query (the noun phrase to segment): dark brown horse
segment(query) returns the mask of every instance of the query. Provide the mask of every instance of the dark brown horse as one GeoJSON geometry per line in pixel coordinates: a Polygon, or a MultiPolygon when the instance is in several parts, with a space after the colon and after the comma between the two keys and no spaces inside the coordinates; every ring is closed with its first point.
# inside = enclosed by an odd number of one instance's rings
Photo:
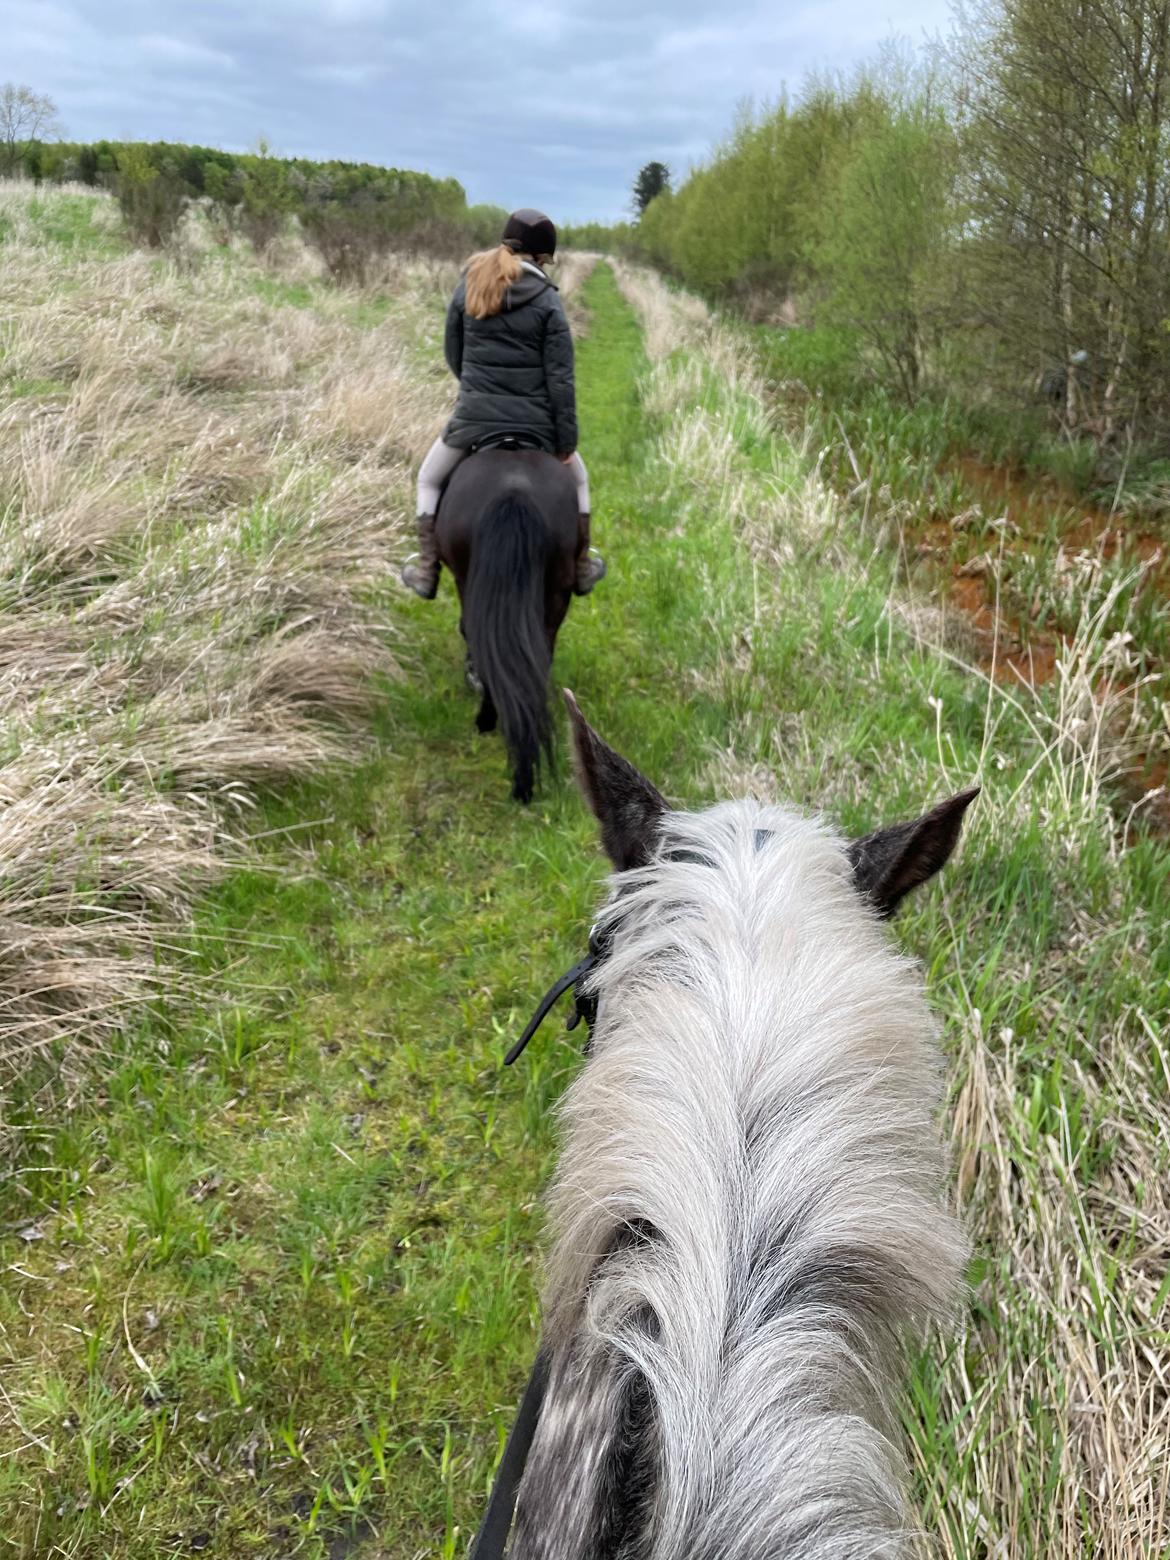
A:
{"type": "Polygon", "coordinates": [[[549,709],[549,679],[556,637],[571,600],[578,540],[576,485],[567,468],[554,456],[540,451],[495,448],[473,453],[456,468],[441,499],[436,522],[440,558],[456,579],[462,610],[460,626],[468,647],[469,666],[482,686],[482,700],[475,724],[483,733],[501,726],[513,772],[513,798],[530,803],[541,758],[551,759],[552,725],[549,709]]]}

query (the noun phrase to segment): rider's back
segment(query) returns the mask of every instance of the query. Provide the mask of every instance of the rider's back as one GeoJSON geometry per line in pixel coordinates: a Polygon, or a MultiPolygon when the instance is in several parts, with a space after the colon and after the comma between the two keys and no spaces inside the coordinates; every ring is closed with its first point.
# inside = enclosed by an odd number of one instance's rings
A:
{"type": "Polygon", "coordinates": [[[479,318],[467,308],[467,278],[461,280],[449,305],[445,342],[447,362],[461,382],[457,404],[442,438],[447,444],[464,450],[487,436],[504,433],[527,435],[550,453],[570,453],[576,448],[577,438],[572,338],[556,286],[534,265],[525,264],[518,278],[506,288],[498,311],[479,318]]]}
{"type": "Polygon", "coordinates": [[[538,210],[522,209],[509,216],[499,245],[472,256],[448,308],[444,348],[447,363],[461,384],[455,410],[442,436],[435,440],[420,466],[418,478],[418,553],[403,565],[402,582],[426,600],[436,594],[441,563],[436,525],[440,502],[454,474],[473,449],[510,443],[558,457],[571,476],[576,502],[576,566],[572,589],[583,596],[606,574],[604,560],[590,551],[590,501],[588,473],[578,451],[572,336],[558,293],[543,269],[556,252],[556,229],[538,210]]]}

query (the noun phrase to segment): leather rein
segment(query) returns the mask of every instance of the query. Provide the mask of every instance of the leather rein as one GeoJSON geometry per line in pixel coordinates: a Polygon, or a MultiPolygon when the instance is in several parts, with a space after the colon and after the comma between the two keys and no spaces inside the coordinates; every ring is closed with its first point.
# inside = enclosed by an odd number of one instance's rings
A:
{"type": "Polygon", "coordinates": [[[590,1033],[596,1021],[597,997],[583,990],[582,984],[604,959],[609,950],[611,937],[608,929],[602,931],[596,922],[589,933],[588,954],[568,970],[548,989],[520,1037],[505,1055],[505,1066],[511,1066],[519,1058],[557,1001],[572,987],[574,995],[574,1007],[566,1022],[565,1029],[572,1032],[584,1018],[590,1033]]]}
{"type": "MultiPolygon", "coordinates": [[[[492,1485],[488,1505],[470,1553],[470,1560],[504,1560],[520,1483],[538,1424],[548,1379],[548,1359],[543,1349],[539,1349],[492,1485]]],[[[573,1009],[566,1021],[566,1031],[572,1031],[584,1020],[587,1028],[586,1053],[597,1014],[598,1000],[595,994],[584,990],[582,985],[607,955],[612,935],[609,927],[602,929],[595,923],[590,932],[588,953],[561,976],[545,994],[523,1032],[505,1055],[505,1066],[511,1066],[520,1057],[558,1000],[571,989],[573,993],[573,1009]]]]}

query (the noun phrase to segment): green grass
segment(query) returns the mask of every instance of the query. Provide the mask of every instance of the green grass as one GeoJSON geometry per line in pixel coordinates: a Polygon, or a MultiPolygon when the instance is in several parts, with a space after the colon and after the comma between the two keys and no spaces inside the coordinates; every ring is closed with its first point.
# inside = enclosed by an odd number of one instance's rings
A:
{"type": "MultiPolygon", "coordinates": [[[[1,1552],[133,1557],[171,1553],[324,1555],[347,1532],[360,1555],[462,1554],[536,1344],[540,1194],[555,1152],[553,1103],[578,1062],[578,1040],[551,1023],[510,1073],[499,1062],[549,981],[581,952],[604,870],[590,823],[562,767],[527,811],[511,805],[500,741],[475,735],[449,580],[436,604],[394,604],[416,653],[408,680],[385,687],[375,757],[354,772],[268,803],[256,832],[270,831],[264,868],[235,875],[204,907],[193,956],[212,998],[198,1015],[153,1014],[66,1110],[47,1117],[27,1098],[12,1123],[26,1135],[24,1164],[4,1189],[8,1235],[0,1307],[0,1378],[19,1418],[0,1466],[1,1552]]],[[[779,772],[789,794],[857,829],[912,811],[979,767],[986,734],[986,691],[893,624],[889,601],[893,562],[847,568],[813,545],[781,565],[753,560],[718,502],[663,466],[637,394],[645,364],[638,325],[604,267],[585,286],[591,327],[579,350],[580,413],[610,579],[568,616],[555,671],[599,729],[674,796],[701,803],[721,789],[719,754],[779,772]]],[[[1148,836],[1117,858],[1108,839],[1079,839],[1075,857],[1042,821],[995,834],[976,811],[963,861],[899,923],[948,1019],[957,1098],[969,1084],[971,1013],[997,1066],[1008,1056],[1020,1099],[1007,1148],[1027,1197],[1037,1196],[1029,1157],[1061,1133],[1085,1186],[1108,1188],[1117,1120],[1091,1082],[1105,1037],[1133,1034],[1133,1013],[1165,1010],[1170,972],[1170,892],[1166,848],[1148,836]]],[[[964,1361],[980,1385],[961,1422],[933,1354],[922,1362],[911,1423],[929,1508],[959,1554],[982,1556],[971,1511],[998,1518],[979,1473],[994,1435],[1018,1350],[1041,1362],[1050,1320],[988,1231],[979,1228],[981,1281],[964,1361]]],[[[1064,1451],[1059,1431],[1035,1416],[1052,1465],[1024,1460],[1017,1486],[1018,1553],[1043,1554],[1064,1451]]],[[[1001,797],[1021,784],[1033,759],[1026,720],[1005,708],[992,735],[1001,797]]],[[[735,458],[753,480],[802,481],[805,463],[785,442],[745,433],[735,458]]],[[[1120,1263],[1140,1239],[1132,1229],[1114,1247],[1120,1263]]]]}
{"type": "Polygon", "coordinates": [[[770,380],[785,397],[809,393],[819,404],[817,421],[833,448],[831,470],[842,484],[854,477],[850,449],[877,489],[887,485],[894,496],[951,513],[979,495],[954,467],[965,456],[992,468],[1010,469],[1069,511],[1087,504],[1114,510],[1139,524],[1158,525],[1167,517],[1170,465],[1156,447],[1132,450],[1127,457],[1101,453],[1091,439],[1067,439],[1056,430],[1042,407],[1021,397],[1006,404],[927,389],[914,404],[872,379],[860,342],[847,331],[828,327],[777,329],[760,325],[751,330],[753,345],[770,380]]]}
{"type": "MultiPolygon", "coordinates": [[[[121,251],[122,243],[116,232],[103,220],[104,212],[92,196],[48,189],[25,203],[24,219],[36,228],[44,241],[74,258],[108,256],[121,251]]],[[[0,247],[14,231],[14,223],[0,216],[0,247]]]]}
{"type": "MultiPolygon", "coordinates": [[[[329,819],[292,837],[315,848],[314,873],[288,880],[300,863],[278,844],[270,873],[239,877],[212,901],[200,926],[205,972],[233,997],[193,1025],[158,1023],[131,1037],[97,1104],[37,1137],[32,1172],[20,1178],[18,1216],[43,1221],[44,1241],[17,1250],[34,1268],[39,1315],[29,1430],[47,1444],[0,1471],[0,1503],[19,1514],[20,1532],[85,1553],[151,1554],[163,1538],[209,1532],[214,1554],[262,1553],[279,1529],[310,1536],[361,1515],[412,1514],[387,1553],[440,1550],[473,1522],[535,1337],[535,1198],[550,1166],[552,1103],[577,1052],[550,1032],[509,1075],[498,1062],[549,978],[580,952],[602,872],[591,829],[562,773],[528,812],[511,805],[501,744],[474,734],[449,586],[436,607],[410,605],[404,613],[420,659],[409,685],[388,687],[379,759],[353,777],[270,807],[265,828],[329,819]]],[[[603,487],[597,534],[612,558],[613,580],[569,616],[557,669],[604,727],[664,775],[684,779],[684,752],[702,753],[702,730],[679,728],[675,709],[704,641],[700,586],[680,580],[670,512],[646,504],[639,480],[643,450],[634,380],[643,365],[637,327],[605,274],[594,282],[595,328],[581,348],[581,411],[603,487]]],[[[714,736],[719,707],[701,698],[691,709],[714,736]]],[[[703,551],[697,537],[684,547],[696,569],[703,551]]]]}

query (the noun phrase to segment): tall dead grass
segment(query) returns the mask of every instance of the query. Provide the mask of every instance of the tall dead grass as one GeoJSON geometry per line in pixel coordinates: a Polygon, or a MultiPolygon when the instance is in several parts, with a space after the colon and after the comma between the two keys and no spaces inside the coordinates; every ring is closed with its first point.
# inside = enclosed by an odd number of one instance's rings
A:
{"type": "MultiPolygon", "coordinates": [[[[258,791],[352,761],[365,741],[364,721],[381,679],[398,671],[397,641],[381,592],[405,538],[413,468],[434,434],[447,389],[417,371],[412,358],[451,279],[449,266],[393,258],[393,304],[379,321],[361,317],[363,299],[321,292],[307,308],[281,302],[313,269],[290,245],[264,262],[209,246],[195,264],[64,244],[47,229],[61,226],[67,197],[0,188],[5,307],[0,340],[0,842],[6,884],[0,900],[0,1090],[15,1085],[39,1057],[45,1079],[104,1042],[148,996],[173,990],[178,972],[166,951],[188,924],[195,897],[246,849],[247,811],[258,791]]],[[[97,232],[116,230],[110,203],[88,191],[97,232]]]]}
{"type": "MultiPolygon", "coordinates": [[[[1170,1068],[1165,997],[1147,960],[1161,931],[1127,893],[1123,862],[1128,836],[1114,786],[1148,736],[1149,703],[1127,622],[1116,628],[1120,581],[1089,581],[1078,599],[1080,620],[1048,689],[1006,686],[974,665],[963,668],[981,690],[986,713],[980,750],[959,741],[906,630],[931,657],[956,661],[953,647],[936,636],[940,616],[892,594],[868,664],[849,668],[856,721],[822,714],[810,665],[808,703],[767,719],[772,739],[760,743],[761,720],[751,713],[711,762],[713,791],[817,798],[831,809],[865,801],[873,772],[858,762],[870,713],[896,663],[900,679],[921,679],[921,701],[937,718],[936,758],[928,765],[897,744],[884,757],[883,790],[926,798],[977,780],[985,782],[974,827],[999,862],[1012,917],[970,899],[959,868],[944,892],[951,939],[936,997],[947,1018],[952,1086],[949,1111],[958,1200],[981,1262],[965,1337],[930,1351],[946,1360],[922,1394],[930,1409],[913,1422],[925,1524],[948,1556],[1101,1556],[1110,1559],[1170,1553],[1170,1368],[1167,1350],[1167,1259],[1170,1254],[1170,1068]],[[1050,884],[1056,908],[1030,918],[1030,883],[1050,884]]],[[[658,474],[683,511],[712,512],[744,540],[755,583],[753,619],[745,624],[713,607],[712,630],[725,638],[727,671],[750,669],[754,638],[780,619],[801,620],[807,576],[790,565],[815,550],[845,584],[866,577],[865,539],[821,478],[808,448],[761,459],[766,400],[741,340],[647,273],[619,267],[622,289],[643,322],[652,366],[643,385],[644,406],[659,427],[658,474]]]]}
{"type": "Polygon", "coordinates": [[[600,254],[589,251],[564,250],[559,254],[553,274],[574,336],[579,339],[587,334],[589,323],[588,312],[582,304],[580,293],[581,286],[601,259],[600,254]]]}
{"type": "Polygon", "coordinates": [[[678,350],[700,346],[709,336],[716,322],[708,306],[698,297],[668,286],[658,273],[624,260],[615,259],[611,262],[620,292],[637,314],[642,328],[645,352],[652,364],[657,364],[678,350]]]}

